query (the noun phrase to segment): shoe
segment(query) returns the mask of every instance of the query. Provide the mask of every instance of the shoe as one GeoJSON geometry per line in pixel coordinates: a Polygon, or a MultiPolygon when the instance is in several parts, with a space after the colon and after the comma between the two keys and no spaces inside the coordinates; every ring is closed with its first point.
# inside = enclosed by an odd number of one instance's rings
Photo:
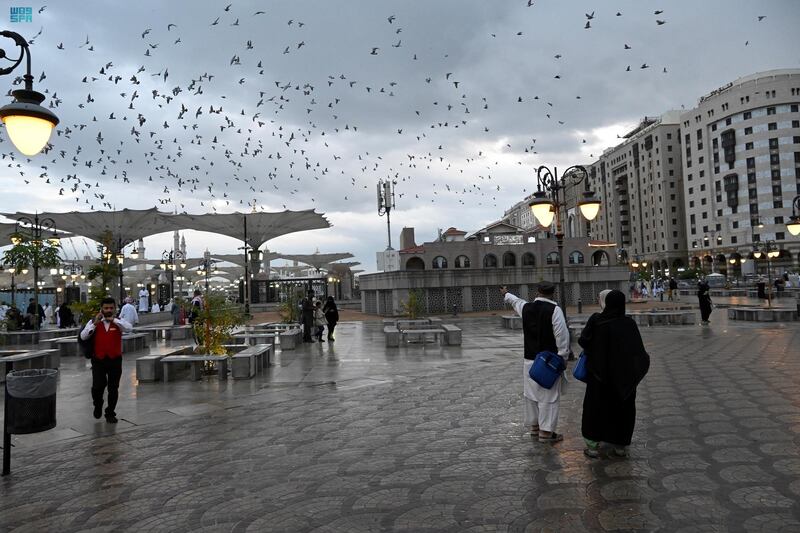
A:
{"type": "Polygon", "coordinates": [[[551,432],[550,435],[545,436],[540,433],[538,438],[539,442],[546,443],[554,443],[558,442],[563,441],[563,434],[558,434],[554,432],[551,432]]]}
{"type": "Polygon", "coordinates": [[[329,341],[333,341],[335,340],[334,338],[329,336],[327,340],[329,341]]]}
{"type": "Polygon", "coordinates": [[[613,452],[615,456],[619,457],[624,458],[629,456],[629,451],[625,448],[614,448],[613,452]]]}
{"type": "Polygon", "coordinates": [[[96,407],[98,406],[94,407],[93,415],[95,419],[100,419],[102,416],[102,406],[100,407],[96,407]]]}
{"type": "Polygon", "coordinates": [[[599,458],[600,454],[599,449],[595,448],[590,448],[588,447],[583,450],[584,455],[590,458],[599,458]]]}
{"type": "Polygon", "coordinates": [[[116,416],[112,414],[106,414],[105,418],[107,423],[115,424],[118,423],[118,420],[116,416]]]}
{"type": "Polygon", "coordinates": [[[321,338],[320,339],[319,337],[318,342],[325,342],[325,340],[321,338]]]}
{"type": "Polygon", "coordinates": [[[530,433],[531,436],[537,437],[539,434],[539,426],[531,426],[530,433]]]}

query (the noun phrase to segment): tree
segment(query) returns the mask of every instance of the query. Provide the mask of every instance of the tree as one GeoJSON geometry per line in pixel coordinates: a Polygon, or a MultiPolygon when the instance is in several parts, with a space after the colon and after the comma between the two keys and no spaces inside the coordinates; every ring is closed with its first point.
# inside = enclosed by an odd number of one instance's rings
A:
{"type": "Polygon", "coordinates": [[[36,266],[38,268],[46,268],[55,267],[61,264],[60,252],[61,250],[60,245],[54,245],[47,241],[36,241],[26,240],[15,245],[4,253],[3,262],[12,266],[18,271],[36,266]]]}
{"type": "Polygon", "coordinates": [[[227,352],[223,345],[229,339],[233,329],[245,323],[245,316],[242,308],[227,301],[223,294],[216,292],[210,292],[205,295],[202,309],[194,321],[193,326],[194,332],[198,342],[197,352],[206,354],[225,355],[227,352]]]}

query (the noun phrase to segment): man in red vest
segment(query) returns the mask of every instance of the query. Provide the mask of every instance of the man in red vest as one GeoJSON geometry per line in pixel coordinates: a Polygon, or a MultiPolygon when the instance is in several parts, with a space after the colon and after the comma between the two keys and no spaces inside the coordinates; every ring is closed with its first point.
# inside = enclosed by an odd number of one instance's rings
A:
{"type": "Polygon", "coordinates": [[[132,325],[124,319],[115,318],[116,304],[114,298],[106,297],[101,302],[101,311],[90,321],[86,325],[81,332],[81,339],[86,340],[93,336],[94,344],[94,354],[91,359],[92,365],[92,386],[91,390],[94,407],[93,415],[95,419],[100,419],[103,413],[103,396],[105,388],[108,387],[108,406],[105,411],[105,418],[108,423],[117,423],[115,409],[118,398],[118,391],[122,368],[122,334],[132,332],[132,325]]]}

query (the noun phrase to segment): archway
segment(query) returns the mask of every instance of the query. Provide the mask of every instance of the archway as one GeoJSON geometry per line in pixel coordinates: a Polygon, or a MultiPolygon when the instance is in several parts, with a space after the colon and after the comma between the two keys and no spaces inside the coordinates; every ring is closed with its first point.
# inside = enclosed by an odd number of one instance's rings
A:
{"type": "Polygon", "coordinates": [[[559,264],[559,258],[557,252],[550,252],[546,257],[546,263],[549,265],[555,265],[559,264]]]}
{"type": "Polygon", "coordinates": [[[591,257],[592,265],[595,266],[609,266],[609,256],[606,252],[602,250],[598,250],[593,253],[591,257]]]}
{"type": "Polygon", "coordinates": [[[511,252],[505,252],[503,255],[503,267],[515,267],[516,265],[516,256],[511,252]]]}
{"type": "Polygon", "coordinates": [[[424,270],[425,266],[424,261],[419,257],[411,257],[406,263],[406,270],[424,270]]]}
{"type": "Polygon", "coordinates": [[[525,267],[535,267],[536,263],[536,260],[534,254],[530,252],[527,252],[523,254],[522,259],[522,266],[525,267]]]}
{"type": "Polygon", "coordinates": [[[432,260],[432,265],[433,269],[443,269],[447,268],[448,262],[447,264],[447,259],[443,256],[437,256],[432,260]]]}
{"type": "Polygon", "coordinates": [[[498,264],[498,261],[496,256],[492,254],[488,254],[484,257],[483,264],[484,268],[496,268],[498,264]]]}

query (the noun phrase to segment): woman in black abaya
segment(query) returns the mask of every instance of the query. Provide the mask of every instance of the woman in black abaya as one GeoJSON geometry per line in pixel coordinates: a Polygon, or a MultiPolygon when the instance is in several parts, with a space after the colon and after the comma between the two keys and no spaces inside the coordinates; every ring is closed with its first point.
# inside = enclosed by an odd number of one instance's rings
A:
{"type": "Polygon", "coordinates": [[[621,291],[615,290],[607,294],[603,312],[591,316],[578,341],[586,355],[587,383],[583,405],[582,424],[582,433],[587,445],[585,455],[598,458],[600,442],[612,444],[617,455],[627,456],[626,446],[630,445],[635,423],[635,410],[636,388],[649,369],[649,357],[645,350],[637,325],[633,319],[625,315],[625,296],[621,291]]]}

